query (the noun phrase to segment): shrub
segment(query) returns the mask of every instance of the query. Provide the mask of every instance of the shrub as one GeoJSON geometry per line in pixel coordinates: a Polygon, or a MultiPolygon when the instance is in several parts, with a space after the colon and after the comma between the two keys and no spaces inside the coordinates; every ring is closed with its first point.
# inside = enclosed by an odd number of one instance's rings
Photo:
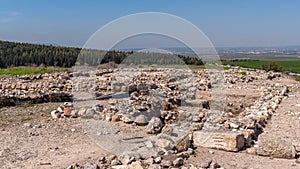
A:
{"type": "Polygon", "coordinates": [[[246,71],[242,71],[237,74],[239,74],[245,76],[247,75],[247,72],[246,71]]]}
{"type": "Polygon", "coordinates": [[[283,70],[281,66],[274,62],[269,62],[271,63],[264,64],[262,65],[262,69],[266,71],[267,71],[282,72],[283,70]]]}

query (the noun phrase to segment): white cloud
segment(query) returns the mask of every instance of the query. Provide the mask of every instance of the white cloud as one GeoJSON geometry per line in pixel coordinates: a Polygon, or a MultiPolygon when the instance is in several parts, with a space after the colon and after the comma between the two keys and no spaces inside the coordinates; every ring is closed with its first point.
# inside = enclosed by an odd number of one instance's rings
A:
{"type": "Polygon", "coordinates": [[[12,22],[15,18],[16,17],[20,15],[21,15],[21,13],[16,11],[0,11],[0,23],[5,23],[12,22]]]}

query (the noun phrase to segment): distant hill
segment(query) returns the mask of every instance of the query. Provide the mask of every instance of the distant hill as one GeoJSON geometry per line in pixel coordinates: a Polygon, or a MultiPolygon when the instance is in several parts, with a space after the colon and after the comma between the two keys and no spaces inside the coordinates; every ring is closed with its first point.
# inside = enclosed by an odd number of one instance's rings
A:
{"type": "MultiPolygon", "coordinates": [[[[134,53],[133,51],[118,51],[114,50],[110,51],[102,51],[98,50],[86,49],[82,50],[81,48],[67,47],[48,45],[33,44],[16,42],[0,41],[0,68],[12,67],[21,66],[36,66],[43,65],[47,66],[64,67],[71,67],[76,64],[85,65],[85,64],[94,66],[97,65],[110,62],[114,62],[118,64],[122,63],[123,60],[134,53]]],[[[158,60],[163,64],[171,64],[180,63],[179,59],[180,60],[189,65],[202,65],[203,63],[201,59],[186,56],[178,54],[175,54],[179,60],[167,59],[170,58],[170,54],[161,54],[136,52],[136,60],[131,60],[131,62],[137,64],[142,63],[153,64],[157,64],[158,60]]]]}
{"type": "Polygon", "coordinates": [[[37,66],[43,64],[47,66],[70,67],[75,64],[78,55],[81,49],[79,48],[64,47],[60,47],[45,45],[33,44],[16,42],[0,41],[0,67],[2,68],[16,66],[31,66],[35,65],[37,66]]]}

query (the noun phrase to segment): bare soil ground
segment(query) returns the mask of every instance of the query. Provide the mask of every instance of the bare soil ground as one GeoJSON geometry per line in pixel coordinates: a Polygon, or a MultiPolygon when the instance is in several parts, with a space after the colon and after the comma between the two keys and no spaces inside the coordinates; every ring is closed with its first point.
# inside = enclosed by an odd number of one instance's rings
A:
{"type": "Polygon", "coordinates": [[[95,160],[100,156],[105,154],[106,152],[98,147],[95,143],[94,144],[84,132],[78,119],[62,119],[54,120],[50,117],[49,112],[57,107],[61,103],[46,103],[44,104],[32,105],[3,108],[0,111],[0,141],[1,145],[0,150],[0,168],[6,169],[25,168],[31,169],[32,168],[64,168],[73,163],[78,162],[78,163],[90,160],[95,160]]]}

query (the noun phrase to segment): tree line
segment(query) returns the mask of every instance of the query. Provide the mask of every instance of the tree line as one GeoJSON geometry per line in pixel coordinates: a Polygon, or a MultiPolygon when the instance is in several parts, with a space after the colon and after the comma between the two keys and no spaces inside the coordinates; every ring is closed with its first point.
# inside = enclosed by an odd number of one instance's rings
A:
{"type": "Polygon", "coordinates": [[[75,65],[85,65],[96,66],[103,63],[114,62],[118,64],[123,63],[144,64],[177,64],[182,63],[190,65],[202,65],[204,64],[201,59],[180,55],[168,54],[146,53],[136,53],[132,51],[126,51],[128,52],[114,50],[108,51],[97,50],[89,49],[84,49],[72,47],[66,47],[47,45],[12,42],[4,41],[0,41],[0,68],[14,67],[21,66],[39,66],[41,65],[59,67],[71,67],[75,65]]]}

